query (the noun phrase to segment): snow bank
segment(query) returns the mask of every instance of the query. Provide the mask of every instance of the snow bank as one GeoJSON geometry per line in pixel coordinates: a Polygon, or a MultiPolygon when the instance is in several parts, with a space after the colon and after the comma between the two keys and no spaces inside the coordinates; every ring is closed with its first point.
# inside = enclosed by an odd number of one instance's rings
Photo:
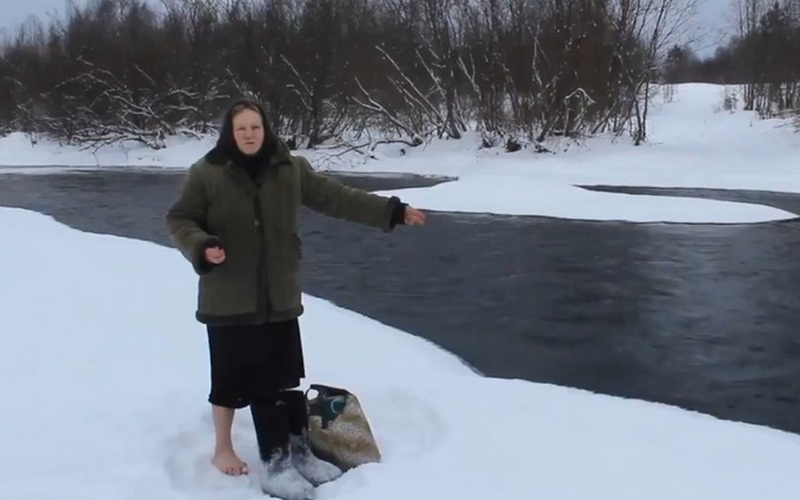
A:
{"type": "MultiPolygon", "coordinates": [[[[177,251],[148,243],[72,230],[47,217],[23,210],[1,208],[0,232],[5,236],[0,271],[5,286],[0,288],[5,340],[0,353],[0,392],[7,398],[2,410],[3,452],[0,456],[0,497],[49,499],[238,500],[262,498],[255,477],[228,477],[216,472],[209,462],[214,436],[206,398],[208,377],[205,332],[192,318],[196,278],[177,251]]],[[[520,381],[481,378],[457,359],[428,342],[306,295],[307,313],[302,320],[309,373],[309,381],[350,387],[362,400],[386,460],[363,466],[318,489],[318,499],[420,500],[504,498],[707,500],[795,499],[800,460],[800,437],[762,427],[726,421],[662,405],[598,395],[579,390],[520,381]]],[[[238,412],[233,440],[247,463],[257,464],[257,449],[248,411],[238,412]]]]}

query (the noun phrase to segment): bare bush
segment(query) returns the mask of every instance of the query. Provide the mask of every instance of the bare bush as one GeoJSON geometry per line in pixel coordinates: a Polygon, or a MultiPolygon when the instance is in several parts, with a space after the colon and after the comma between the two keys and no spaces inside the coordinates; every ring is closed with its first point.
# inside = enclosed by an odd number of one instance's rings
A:
{"type": "Polygon", "coordinates": [[[158,13],[142,0],[99,0],[75,10],[63,21],[22,31],[0,51],[0,130],[22,130],[94,146],[132,139],[158,149],[171,134],[203,134],[213,128],[225,99],[246,93],[267,104],[272,128],[298,146],[346,144],[369,150],[389,140],[415,146],[435,138],[458,140],[469,130],[478,130],[487,146],[506,144],[509,150],[528,142],[543,150],[541,143],[552,137],[577,138],[601,132],[631,133],[637,144],[645,139],[649,85],[659,77],[658,68],[690,5],[687,0],[166,0],[158,13]]]}

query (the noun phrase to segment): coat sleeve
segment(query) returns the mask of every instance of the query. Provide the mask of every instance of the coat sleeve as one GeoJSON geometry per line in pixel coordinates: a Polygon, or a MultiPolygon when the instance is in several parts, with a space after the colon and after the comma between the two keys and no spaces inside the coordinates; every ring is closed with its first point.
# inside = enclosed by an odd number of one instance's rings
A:
{"type": "Polygon", "coordinates": [[[403,223],[406,204],[402,203],[398,197],[385,197],[373,194],[363,190],[347,186],[334,179],[315,172],[306,158],[302,157],[296,157],[300,168],[302,200],[303,205],[325,215],[377,228],[387,232],[393,230],[396,225],[403,223]]]}
{"type": "Polygon", "coordinates": [[[208,273],[214,266],[205,259],[204,250],[207,248],[220,245],[219,239],[208,233],[206,229],[206,212],[208,204],[207,192],[199,171],[199,164],[194,164],[189,170],[181,188],[178,198],[168,210],[166,214],[166,221],[171,240],[176,247],[191,264],[198,274],[208,273]]]}

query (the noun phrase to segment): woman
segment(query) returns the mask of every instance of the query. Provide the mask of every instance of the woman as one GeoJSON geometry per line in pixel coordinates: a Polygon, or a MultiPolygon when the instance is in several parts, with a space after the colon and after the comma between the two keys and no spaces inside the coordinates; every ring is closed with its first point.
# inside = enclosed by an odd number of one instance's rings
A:
{"type": "Polygon", "coordinates": [[[301,244],[297,230],[298,212],[301,204],[326,215],[390,231],[398,224],[424,224],[426,215],[393,197],[386,198],[343,185],[314,171],[305,157],[292,155],[284,143],[270,131],[264,110],[255,102],[241,99],[226,111],[216,146],[190,167],[179,197],[165,216],[172,240],[199,276],[196,318],[207,327],[211,369],[211,384],[209,396],[217,438],[212,463],[223,473],[234,475],[247,473],[247,465],[233,452],[231,429],[235,410],[250,405],[263,467],[258,467],[261,486],[266,494],[290,500],[311,498],[313,487],[342,474],[332,465],[316,459],[307,448],[305,395],[296,388],[305,374],[298,318],[302,313],[300,275],[301,244]]]}

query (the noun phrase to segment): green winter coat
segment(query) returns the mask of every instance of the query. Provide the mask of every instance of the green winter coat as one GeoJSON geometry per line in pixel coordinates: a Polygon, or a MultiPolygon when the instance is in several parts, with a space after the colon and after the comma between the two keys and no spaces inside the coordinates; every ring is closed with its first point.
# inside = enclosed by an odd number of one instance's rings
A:
{"type": "Polygon", "coordinates": [[[296,318],[302,314],[300,275],[301,245],[297,227],[299,207],[303,205],[323,214],[389,231],[393,229],[401,202],[396,197],[386,198],[347,186],[315,172],[305,157],[292,155],[281,142],[266,168],[261,170],[255,182],[243,168],[230,162],[216,148],[190,167],[178,199],[167,211],[166,220],[171,239],[199,276],[196,319],[204,324],[252,324],[296,318]],[[204,249],[219,243],[226,253],[225,262],[215,266],[204,259],[204,249]]]}

